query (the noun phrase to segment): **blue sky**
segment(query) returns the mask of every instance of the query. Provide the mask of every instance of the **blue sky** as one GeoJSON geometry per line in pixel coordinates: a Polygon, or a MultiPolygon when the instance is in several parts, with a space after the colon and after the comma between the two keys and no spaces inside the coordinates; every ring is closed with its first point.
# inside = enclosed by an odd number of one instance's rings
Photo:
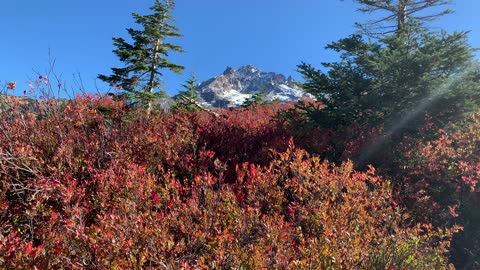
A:
{"type": "MultiPolygon", "coordinates": [[[[319,66],[321,62],[336,60],[337,55],[324,49],[325,45],[355,32],[354,22],[364,21],[366,17],[355,11],[357,6],[350,0],[177,0],[174,15],[183,37],[172,42],[182,46],[188,52],[180,55],[172,55],[170,59],[174,62],[186,66],[186,70],[182,76],[167,73],[163,76],[167,93],[175,94],[191,72],[196,73],[199,82],[219,74],[228,66],[236,68],[245,64],[253,64],[264,71],[274,71],[300,79],[295,71],[296,65],[303,61],[319,66]]],[[[113,53],[112,36],[128,38],[125,28],[135,26],[130,13],[148,14],[153,0],[88,0],[78,1],[50,0],[42,1],[16,0],[3,2],[0,20],[0,31],[2,38],[0,44],[0,82],[17,81],[17,95],[22,93],[30,79],[46,73],[49,68],[49,58],[56,60],[54,69],[68,89],[78,91],[82,81],[84,90],[91,92],[105,92],[109,86],[95,79],[98,74],[110,74],[110,68],[121,65],[113,53]]],[[[437,21],[433,25],[449,30],[470,30],[470,44],[474,47],[480,47],[480,24],[478,20],[479,0],[455,0],[451,8],[456,12],[437,21]]]]}

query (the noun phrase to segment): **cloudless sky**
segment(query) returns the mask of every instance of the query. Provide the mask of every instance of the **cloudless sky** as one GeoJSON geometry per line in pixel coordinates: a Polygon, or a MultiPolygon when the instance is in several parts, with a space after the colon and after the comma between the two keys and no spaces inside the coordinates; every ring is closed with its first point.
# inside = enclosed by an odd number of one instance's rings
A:
{"type": "MultiPolygon", "coordinates": [[[[171,42],[182,46],[187,53],[171,55],[170,60],[187,67],[182,76],[166,72],[163,77],[167,92],[174,95],[192,71],[196,74],[199,82],[222,73],[227,66],[238,67],[247,64],[253,64],[262,70],[291,75],[296,79],[301,79],[294,70],[302,60],[320,68],[320,62],[337,60],[337,54],[324,50],[325,45],[355,32],[354,23],[373,17],[356,12],[357,5],[351,0],[177,0],[173,15],[183,36],[171,42]]],[[[54,70],[68,89],[78,91],[82,82],[85,91],[105,93],[109,86],[95,78],[99,74],[110,75],[110,67],[120,67],[121,63],[113,53],[112,36],[129,38],[125,28],[136,27],[130,13],[149,14],[153,0],[86,0],[80,1],[48,0],[42,1],[17,0],[2,2],[0,21],[0,85],[10,81],[17,81],[17,94],[22,94],[29,81],[49,71],[49,59],[55,60],[54,70]]],[[[441,19],[431,25],[448,30],[468,30],[470,43],[473,47],[480,47],[480,23],[478,19],[480,0],[454,0],[454,4],[449,7],[456,12],[441,19]]]]}

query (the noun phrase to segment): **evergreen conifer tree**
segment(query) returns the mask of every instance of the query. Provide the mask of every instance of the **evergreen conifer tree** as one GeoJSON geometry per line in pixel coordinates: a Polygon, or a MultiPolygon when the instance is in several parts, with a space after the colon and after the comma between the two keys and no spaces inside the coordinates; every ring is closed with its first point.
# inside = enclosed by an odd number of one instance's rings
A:
{"type": "MultiPolygon", "coordinates": [[[[326,72],[304,63],[297,67],[305,80],[301,86],[327,106],[321,111],[312,112],[313,120],[324,127],[334,127],[353,123],[362,124],[371,124],[384,123],[390,126],[413,113],[421,118],[426,111],[442,122],[447,122],[454,117],[475,109],[480,105],[480,91],[479,87],[480,71],[473,61],[473,51],[467,43],[467,33],[459,31],[448,35],[445,31],[433,32],[412,21],[407,23],[400,32],[386,36],[376,41],[367,41],[359,35],[353,35],[328,45],[327,48],[341,53],[341,61],[332,63],[323,63],[326,72]]],[[[409,119],[409,126],[413,126],[414,119],[409,119]]]]}
{"type": "Polygon", "coordinates": [[[134,43],[129,43],[123,38],[113,38],[115,48],[113,51],[126,66],[118,68],[112,68],[112,75],[99,75],[98,78],[113,85],[123,90],[122,96],[132,101],[150,105],[152,100],[164,96],[164,91],[161,86],[161,82],[162,70],[166,69],[178,74],[185,68],[183,66],[173,63],[166,58],[170,52],[183,52],[181,47],[170,43],[167,39],[175,37],[180,37],[178,30],[172,23],[174,22],[171,13],[174,7],[174,0],[155,0],[154,5],[150,9],[154,12],[149,15],[141,15],[134,13],[132,15],[136,23],[141,26],[140,31],[129,27],[127,30],[134,43]]]}
{"type": "Polygon", "coordinates": [[[261,91],[254,94],[250,97],[246,99],[245,100],[241,106],[241,107],[246,108],[250,107],[251,106],[256,106],[260,105],[267,104],[267,102],[265,99],[265,92],[264,92],[261,91]]]}
{"type": "Polygon", "coordinates": [[[197,94],[196,94],[195,90],[197,86],[197,82],[195,74],[192,73],[189,79],[182,86],[184,90],[179,91],[179,93],[176,98],[176,102],[174,106],[174,109],[179,110],[194,111],[198,111],[200,110],[198,106],[195,102],[197,98],[197,94]]]}

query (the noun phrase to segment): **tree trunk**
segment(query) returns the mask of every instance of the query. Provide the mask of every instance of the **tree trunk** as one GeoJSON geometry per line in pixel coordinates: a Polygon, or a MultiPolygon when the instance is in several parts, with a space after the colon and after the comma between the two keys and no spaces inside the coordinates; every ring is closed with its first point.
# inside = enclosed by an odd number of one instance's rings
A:
{"type": "MultiPolygon", "coordinates": [[[[155,43],[153,60],[152,61],[151,65],[150,76],[148,84],[148,89],[145,89],[148,91],[153,94],[155,76],[157,67],[158,55],[158,50],[161,42],[162,41],[158,38],[155,43]]],[[[147,112],[149,115],[152,109],[152,101],[149,99],[147,107],[147,112]]]]}
{"type": "Polygon", "coordinates": [[[154,53],[153,59],[151,64],[150,79],[149,77],[148,87],[148,91],[153,94],[155,76],[157,67],[158,56],[158,52],[161,42],[162,41],[158,38],[155,42],[154,53]]]}
{"type": "Polygon", "coordinates": [[[406,11],[407,5],[409,0],[399,0],[398,6],[397,26],[397,32],[401,31],[403,29],[406,19],[406,11]]]}

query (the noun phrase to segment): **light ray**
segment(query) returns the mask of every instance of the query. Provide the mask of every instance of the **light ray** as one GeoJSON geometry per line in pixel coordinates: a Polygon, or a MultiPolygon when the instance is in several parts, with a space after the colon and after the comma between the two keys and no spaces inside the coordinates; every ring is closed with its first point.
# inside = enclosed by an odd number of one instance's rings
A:
{"type": "Polygon", "coordinates": [[[452,85],[456,84],[462,80],[472,72],[478,72],[480,69],[480,64],[476,62],[473,62],[459,74],[452,76],[446,81],[431,95],[422,99],[418,104],[415,109],[407,114],[403,117],[394,125],[382,135],[377,137],[374,142],[369,145],[355,161],[357,165],[361,166],[365,165],[364,163],[368,161],[370,157],[378,151],[386,140],[390,138],[394,134],[404,127],[413,119],[423,112],[436,100],[443,95],[451,91],[452,91],[452,85]]]}

